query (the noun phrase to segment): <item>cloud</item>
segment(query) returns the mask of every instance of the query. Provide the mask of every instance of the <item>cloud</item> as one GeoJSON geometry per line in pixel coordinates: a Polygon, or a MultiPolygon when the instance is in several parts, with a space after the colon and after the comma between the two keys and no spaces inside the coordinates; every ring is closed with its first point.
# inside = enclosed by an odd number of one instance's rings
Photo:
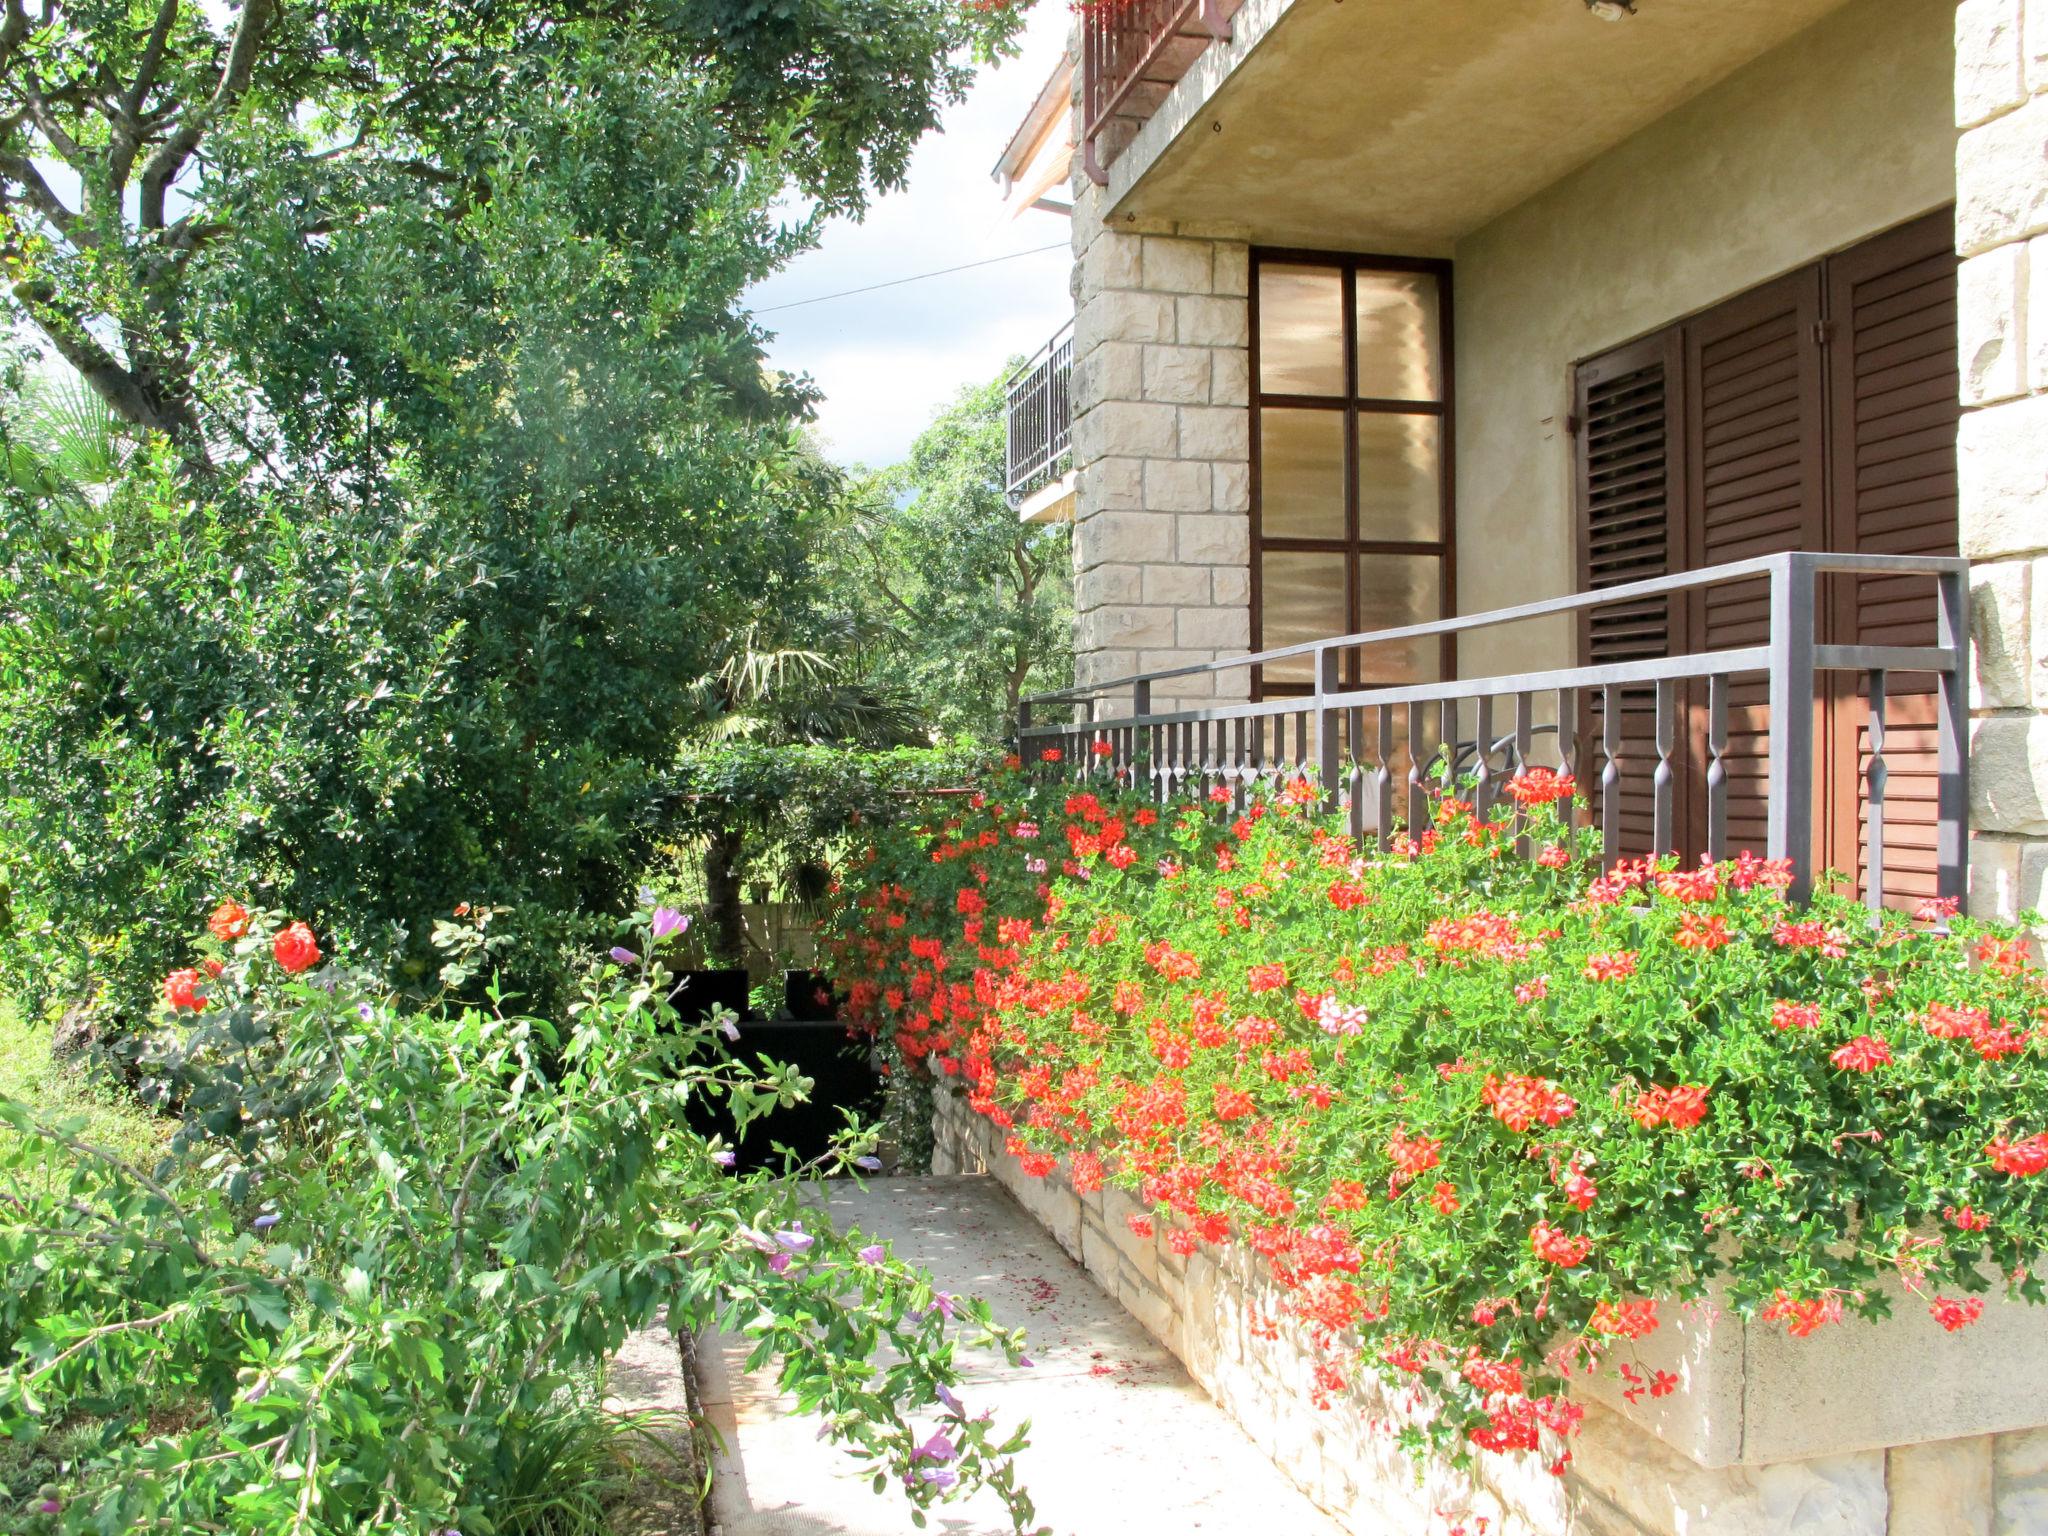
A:
{"type": "MultiPolygon", "coordinates": [[[[1069,256],[1060,248],[991,266],[763,315],[761,323],[775,333],[768,360],[784,372],[809,375],[824,390],[817,431],[836,459],[882,466],[901,459],[920,430],[963,385],[990,377],[1011,355],[1031,353],[1071,316],[1069,256]]],[[[877,199],[864,221],[834,220],[817,247],[750,292],[748,301],[759,310],[1066,241],[1067,218],[1039,212],[1008,218],[989,170],[1063,50],[1070,15],[1062,5],[1043,3],[1028,18],[1021,56],[985,73],[914,153],[905,189],[877,199]]]]}

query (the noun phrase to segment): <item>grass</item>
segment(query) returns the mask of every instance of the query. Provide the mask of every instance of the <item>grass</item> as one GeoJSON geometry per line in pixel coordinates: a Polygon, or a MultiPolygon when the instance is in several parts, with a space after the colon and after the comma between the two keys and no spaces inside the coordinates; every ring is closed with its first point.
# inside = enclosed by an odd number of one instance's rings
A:
{"type": "Polygon", "coordinates": [[[83,1059],[52,1060],[50,1030],[24,1020],[12,1002],[0,997],[0,1095],[20,1100],[50,1118],[81,1117],[86,1123],[80,1139],[144,1168],[154,1164],[164,1151],[173,1127],[171,1122],[144,1109],[121,1085],[108,1081],[83,1059]]]}

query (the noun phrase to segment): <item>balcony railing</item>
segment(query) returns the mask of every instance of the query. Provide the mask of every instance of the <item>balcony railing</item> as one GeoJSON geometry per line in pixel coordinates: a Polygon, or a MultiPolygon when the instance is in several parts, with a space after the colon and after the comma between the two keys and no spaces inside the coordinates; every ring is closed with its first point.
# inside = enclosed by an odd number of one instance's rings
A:
{"type": "Polygon", "coordinates": [[[1211,40],[1228,39],[1239,0],[1094,0],[1082,9],[1083,159],[1085,170],[1098,185],[1106,183],[1106,163],[1155,110],[1211,40]],[[1111,129],[1117,129],[1116,142],[1109,139],[1111,129]]]}
{"type": "Polygon", "coordinates": [[[1032,762],[1059,748],[1059,772],[1079,777],[1130,775],[1164,801],[1226,787],[1240,806],[1253,786],[1311,772],[1359,838],[1428,823],[1427,790],[1469,780],[1477,812],[1487,814],[1512,774],[1538,764],[1574,775],[1590,792],[1607,859],[1693,844],[1716,860],[1745,848],[1791,863],[1795,900],[1810,894],[1816,875],[1816,763],[1824,758],[1814,703],[1826,683],[1846,707],[1866,712],[1851,736],[1860,774],[1854,813],[1866,901],[1963,893],[1966,855],[1967,561],[1953,558],[1787,553],[1434,623],[1339,637],[1046,694],[1024,702],[1018,723],[1019,750],[1032,762]],[[1768,637],[1762,645],[1486,678],[1346,689],[1338,684],[1345,652],[1364,645],[1452,634],[1578,613],[1623,599],[1697,594],[1738,583],[1737,596],[1768,584],[1768,637]],[[1930,646],[1821,644],[1819,582],[1896,581],[1927,577],[1930,646]],[[1910,704],[1926,714],[1912,778],[1925,789],[1898,808],[1924,848],[1923,890],[1910,892],[1887,850],[1887,798],[1889,714],[1910,704]],[[1154,698],[1206,690],[1217,675],[1302,656],[1312,659],[1313,690],[1306,696],[1153,708],[1154,698]],[[1681,789],[1695,812],[1681,829],[1677,812],[1681,789]],[[1748,830],[1730,831],[1731,800],[1748,830]],[[1625,815],[1647,813],[1628,836],[1625,815]]]}
{"type": "Polygon", "coordinates": [[[1073,359],[1073,327],[1070,321],[1006,382],[1006,490],[1013,505],[1064,472],[1070,460],[1072,414],[1070,388],[1073,359]]]}

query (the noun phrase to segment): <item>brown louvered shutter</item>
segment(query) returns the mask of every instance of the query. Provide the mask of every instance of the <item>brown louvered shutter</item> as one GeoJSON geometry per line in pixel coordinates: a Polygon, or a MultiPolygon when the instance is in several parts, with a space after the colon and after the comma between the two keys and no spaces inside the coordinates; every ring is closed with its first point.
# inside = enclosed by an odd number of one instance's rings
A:
{"type": "MultiPolygon", "coordinates": [[[[1824,548],[1824,473],[1819,268],[1792,273],[1699,315],[1684,327],[1686,472],[1689,525],[1685,565],[1697,569],[1773,553],[1824,548]]],[[[1730,684],[1727,848],[1763,851],[1767,842],[1768,683],[1756,675],[1730,684]]],[[[1688,640],[1696,650],[1719,650],[1767,644],[1769,637],[1769,581],[1763,577],[1706,588],[1690,603],[1688,640]]],[[[1695,763],[1706,759],[1704,711],[1695,711],[1692,751],[1695,763]]],[[[1704,806],[1698,806],[1689,845],[1704,844],[1704,806]]]]}
{"type": "MultiPolygon", "coordinates": [[[[1575,371],[1576,470],[1581,548],[1580,591],[1596,591],[1667,574],[1683,565],[1678,409],[1682,391],[1679,334],[1674,328],[1582,363],[1575,371]]],[[[1580,652],[1593,665],[1669,655],[1682,611],[1665,596],[1625,600],[1591,610],[1581,619],[1580,652]]],[[[1654,768],[1654,691],[1630,688],[1620,694],[1621,781],[1619,785],[1622,853],[1648,852],[1651,839],[1651,774],[1654,768]]],[[[1602,700],[1594,696],[1583,724],[1597,745],[1605,728],[1602,700]]],[[[1596,824],[1600,821],[1598,778],[1590,784],[1596,824]]]]}
{"type": "MultiPolygon", "coordinates": [[[[1956,432],[1960,414],[1956,313],[1957,269],[1951,211],[1944,210],[1866,242],[1828,262],[1828,372],[1831,499],[1827,547],[1881,554],[1954,555],[1958,549],[1956,432]]],[[[1885,889],[1897,902],[1912,903],[1935,892],[1937,759],[1932,681],[1924,675],[1896,674],[1887,679],[1885,889]]],[[[1830,799],[1828,864],[1856,872],[1858,895],[1867,883],[1868,686],[1862,679],[1837,679],[1828,736],[1830,799]]],[[[1832,638],[1840,642],[1921,647],[1935,644],[1933,582],[1923,579],[1838,581],[1825,597],[1832,638]]]]}

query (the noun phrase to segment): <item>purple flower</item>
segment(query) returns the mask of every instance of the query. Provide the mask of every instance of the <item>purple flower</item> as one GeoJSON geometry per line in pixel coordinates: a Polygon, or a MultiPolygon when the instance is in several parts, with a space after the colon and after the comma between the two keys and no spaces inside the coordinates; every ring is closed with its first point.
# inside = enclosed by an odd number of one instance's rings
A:
{"type": "Polygon", "coordinates": [[[939,1463],[953,1462],[958,1453],[944,1429],[936,1430],[929,1440],[915,1448],[912,1455],[913,1462],[928,1460],[939,1463]]]}
{"type": "Polygon", "coordinates": [[[803,1230],[800,1223],[793,1223],[791,1227],[779,1230],[774,1235],[774,1241],[789,1253],[800,1254],[806,1251],[813,1245],[814,1239],[803,1230]]]}
{"type": "Polygon", "coordinates": [[[944,1319],[951,1320],[955,1314],[955,1303],[956,1299],[951,1293],[937,1292],[935,1296],[935,1306],[944,1319]]]}
{"type": "Polygon", "coordinates": [[[776,1274],[786,1274],[790,1267],[792,1261],[788,1254],[778,1253],[769,1258],[769,1266],[776,1274]]]}
{"type": "Polygon", "coordinates": [[[937,1397],[940,1402],[953,1412],[964,1417],[964,1406],[950,1388],[943,1383],[938,1383],[935,1388],[937,1397]]]}
{"type": "Polygon", "coordinates": [[[616,963],[622,966],[633,966],[640,963],[640,956],[622,946],[615,946],[610,951],[610,958],[616,963]]]}
{"type": "Polygon", "coordinates": [[[690,921],[688,917],[675,909],[663,906],[656,909],[651,916],[650,931],[655,942],[663,941],[672,935],[687,931],[690,921]]]}
{"type": "Polygon", "coordinates": [[[724,1169],[732,1169],[737,1163],[736,1153],[731,1150],[723,1149],[712,1153],[712,1161],[724,1169]]]}
{"type": "Polygon", "coordinates": [[[930,1467],[921,1469],[918,1475],[923,1482],[945,1489],[953,1487],[958,1481],[956,1473],[949,1468],[943,1467],[930,1467]]]}
{"type": "Polygon", "coordinates": [[[360,1019],[366,1023],[373,1021],[375,1014],[374,1007],[366,1001],[358,1004],[356,1010],[360,1019]]]}
{"type": "Polygon", "coordinates": [[[872,1265],[883,1263],[886,1256],[884,1248],[882,1244],[877,1243],[868,1245],[858,1250],[857,1256],[864,1262],[872,1265]]]}
{"type": "Polygon", "coordinates": [[[61,1512],[62,1506],[60,1500],[49,1498],[41,1501],[36,1507],[38,1513],[48,1515],[55,1515],[61,1512]]]}
{"type": "Polygon", "coordinates": [[[1028,1357],[1019,1355],[1017,1363],[1020,1368],[1034,1368],[1035,1362],[1028,1357]]]}
{"type": "Polygon", "coordinates": [[[720,1028],[728,1040],[737,1041],[740,1037],[740,1032],[736,1020],[729,1014],[720,1020],[720,1028]]]}
{"type": "Polygon", "coordinates": [[[280,1222],[281,1218],[277,1213],[267,1213],[258,1216],[252,1224],[254,1229],[259,1232],[266,1232],[273,1228],[280,1222]]]}
{"type": "Polygon", "coordinates": [[[879,1171],[884,1166],[880,1158],[869,1155],[864,1155],[853,1159],[854,1166],[867,1171],[879,1171]]]}
{"type": "Polygon", "coordinates": [[[751,1229],[745,1229],[739,1235],[741,1239],[764,1255],[776,1255],[780,1251],[774,1241],[765,1235],[751,1229]]]}

